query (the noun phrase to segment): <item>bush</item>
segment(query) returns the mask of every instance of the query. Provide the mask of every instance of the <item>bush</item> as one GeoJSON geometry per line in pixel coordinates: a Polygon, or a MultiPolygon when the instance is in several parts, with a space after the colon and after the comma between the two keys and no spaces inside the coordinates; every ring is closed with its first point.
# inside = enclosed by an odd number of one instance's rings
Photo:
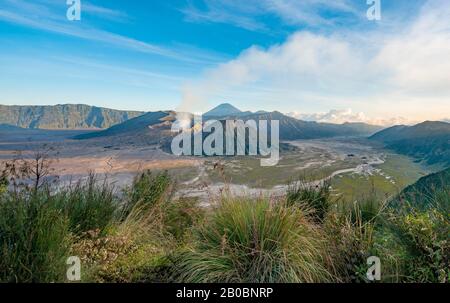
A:
{"type": "Polygon", "coordinates": [[[164,218],[163,223],[166,230],[178,240],[182,240],[186,233],[205,216],[205,210],[198,205],[198,200],[191,198],[181,198],[176,200],[165,203],[164,218]]]}
{"type": "Polygon", "coordinates": [[[444,217],[449,214],[442,214],[437,209],[425,210],[415,210],[408,214],[399,216],[393,219],[396,224],[395,228],[402,233],[403,242],[407,247],[410,254],[409,260],[405,275],[407,282],[437,282],[444,283],[449,281],[450,275],[450,245],[449,241],[450,227],[449,221],[444,217]]]}
{"type": "Polygon", "coordinates": [[[288,187],[286,198],[289,205],[300,205],[306,208],[312,212],[313,217],[316,222],[323,222],[329,210],[331,205],[330,198],[330,182],[326,181],[320,184],[314,185],[314,186],[304,181],[300,181],[291,183],[288,187]]]}
{"type": "Polygon", "coordinates": [[[68,221],[62,213],[49,205],[51,198],[46,192],[37,192],[31,195],[29,193],[7,194],[1,196],[0,205],[0,281],[5,282],[60,282],[65,278],[66,266],[66,260],[69,256],[71,240],[68,221]]]}
{"type": "Polygon", "coordinates": [[[172,182],[168,172],[165,172],[154,175],[152,172],[147,170],[139,174],[135,177],[131,186],[125,190],[126,204],[124,205],[123,218],[126,218],[136,205],[145,206],[150,208],[165,198],[168,200],[170,193],[171,195],[170,189],[172,182]]]}
{"type": "Polygon", "coordinates": [[[73,233],[79,235],[89,231],[98,229],[103,233],[113,222],[118,214],[119,202],[115,197],[114,188],[108,184],[106,179],[103,183],[99,183],[95,175],[90,174],[85,181],[80,181],[74,185],[65,188],[56,193],[54,199],[52,199],[54,208],[60,211],[68,218],[70,229],[73,233]]]}
{"type": "Polygon", "coordinates": [[[96,282],[160,282],[165,280],[163,268],[170,265],[167,258],[168,252],[172,247],[172,236],[165,231],[162,220],[161,208],[156,205],[152,208],[146,207],[134,207],[126,219],[109,231],[108,235],[103,235],[97,230],[91,231],[82,236],[74,246],[74,253],[80,256],[83,263],[87,267],[83,281],[96,282]]]}
{"type": "Polygon", "coordinates": [[[8,191],[9,182],[6,174],[3,172],[4,173],[0,173],[0,196],[8,191]]]}
{"type": "Polygon", "coordinates": [[[368,222],[364,222],[361,220],[353,220],[353,214],[358,213],[357,217],[361,218],[360,208],[356,208],[355,210],[344,213],[332,213],[323,224],[324,230],[328,240],[328,244],[332,253],[332,263],[338,280],[342,282],[367,282],[366,274],[368,269],[366,262],[373,244],[374,223],[368,222]]]}
{"type": "Polygon", "coordinates": [[[326,249],[323,237],[314,225],[309,222],[303,211],[294,206],[287,206],[283,203],[272,203],[267,199],[252,200],[247,198],[237,199],[224,198],[223,202],[214,211],[204,224],[197,226],[193,233],[192,246],[186,251],[179,254],[175,261],[176,275],[175,279],[184,282],[323,282],[333,280],[332,276],[326,268],[326,249]]]}
{"type": "Polygon", "coordinates": [[[173,185],[167,172],[155,174],[147,171],[137,175],[131,186],[118,196],[106,179],[102,184],[93,174],[87,180],[65,187],[47,181],[50,170],[45,157],[36,157],[34,161],[41,168],[34,170],[35,182],[29,187],[30,162],[20,161],[6,167],[0,177],[0,282],[61,282],[65,280],[67,258],[73,254],[82,258],[82,278],[84,282],[361,282],[367,282],[367,257],[378,256],[382,262],[382,282],[449,282],[450,252],[448,237],[450,230],[449,213],[450,197],[448,189],[434,190],[432,194],[413,194],[415,201],[395,200],[388,209],[374,193],[356,202],[330,208],[333,203],[328,182],[312,187],[304,181],[290,185],[285,199],[277,200],[250,197],[234,198],[224,195],[218,204],[207,208],[200,207],[195,198],[172,198],[173,185]]]}

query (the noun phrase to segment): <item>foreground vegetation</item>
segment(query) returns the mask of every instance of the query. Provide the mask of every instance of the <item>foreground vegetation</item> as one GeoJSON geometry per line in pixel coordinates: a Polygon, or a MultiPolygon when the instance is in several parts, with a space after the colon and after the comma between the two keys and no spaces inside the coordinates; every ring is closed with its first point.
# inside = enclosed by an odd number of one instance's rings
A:
{"type": "Polygon", "coordinates": [[[167,173],[141,172],[129,187],[120,192],[105,180],[99,180],[94,174],[75,184],[64,185],[48,181],[49,170],[44,156],[28,161],[24,160],[11,163],[4,168],[0,183],[0,282],[66,282],[67,261],[68,256],[78,256],[82,262],[82,282],[367,282],[367,257],[378,256],[382,263],[382,282],[449,282],[449,219],[450,189],[446,187],[437,188],[427,195],[427,202],[408,201],[408,197],[400,197],[394,201],[384,202],[373,194],[353,202],[338,201],[330,195],[329,184],[322,184],[314,188],[298,183],[291,186],[284,197],[231,197],[225,190],[222,196],[211,200],[211,207],[200,207],[194,199],[173,197],[174,184],[167,173]],[[32,182],[19,183],[26,178],[32,182]]]}

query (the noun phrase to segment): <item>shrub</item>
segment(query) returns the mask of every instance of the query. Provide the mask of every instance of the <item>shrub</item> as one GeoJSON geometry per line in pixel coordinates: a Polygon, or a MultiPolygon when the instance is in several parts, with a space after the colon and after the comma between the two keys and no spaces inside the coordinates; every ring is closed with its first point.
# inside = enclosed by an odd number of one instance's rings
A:
{"type": "Polygon", "coordinates": [[[7,174],[4,168],[0,173],[0,196],[8,191],[9,182],[7,174]]]}
{"type": "Polygon", "coordinates": [[[353,215],[357,213],[357,218],[361,218],[360,210],[357,208],[349,213],[334,213],[328,217],[324,225],[324,230],[328,240],[328,244],[332,253],[332,263],[339,281],[346,282],[367,282],[366,275],[368,268],[366,262],[373,244],[374,223],[370,222],[364,222],[360,219],[354,220],[353,215]]]}
{"type": "Polygon", "coordinates": [[[181,198],[176,200],[168,202],[164,204],[164,218],[163,223],[166,230],[178,240],[182,240],[185,234],[197,223],[205,216],[205,210],[198,205],[198,200],[191,198],[181,198]]]}
{"type": "Polygon", "coordinates": [[[215,209],[205,223],[196,227],[193,232],[193,242],[190,248],[178,255],[175,262],[176,274],[176,280],[187,282],[320,282],[332,280],[332,276],[326,268],[326,250],[322,235],[315,226],[310,223],[302,210],[294,206],[288,206],[284,203],[271,203],[268,199],[262,198],[255,200],[247,198],[224,198],[223,202],[215,209]]]}
{"type": "Polygon", "coordinates": [[[74,246],[74,253],[81,256],[81,260],[87,267],[83,280],[97,282],[160,282],[165,280],[163,268],[169,266],[169,262],[166,256],[172,245],[172,237],[165,232],[162,222],[162,217],[160,213],[161,208],[154,206],[153,208],[143,207],[135,207],[124,221],[119,224],[106,235],[102,235],[98,230],[91,231],[82,236],[74,246]]]}
{"type": "Polygon", "coordinates": [[[68,221],[61,212],[49,206],[50,196],[45,192],[35,192],[34,194],[22,193],[12,195],[8,194],[1,195],[0,206],[0,281],[5,282],[58,282],[63,280],[66,270],[66,260],[69,256],[71,240],[68,221]]]}
{"type": "Polygon", "coordinates": [[[94,174],[90,174],[85,181],[81,180],[74,185],[69,186],[56,193],[52,205],[55,209],[59,210],[68,218],[70,229],[75,234],[79,235],[89,231],[98,229],[101,233],[113,222],[118,211],[119,203],[115,197],[114,189],[106,180],[101,184],[94,174]]]}
{"type": "Polygon", "coordinates": [[[450,275],[450,245],[448,237],[450,233],[450,226],[449,221],[444,217],[449,214],[442,214],[435,208],[430,210],[412,210],[409,214],[397,216],[393,219],[396,224],[395,228],[402,234],[402,238],[409,251],[410,255],[408,264],[405,275],[407,282],[439,282],[444,283],[449,281],[450,275]]]}
{"type": "Polygon", "coordinates": [[[135,177],[131,186],[125,190],[126,204],[124,205],[123,218],[126,218],[133,208],[137,205],[145,206],[150,208],[156,204],[162,199],[167,198],[171,193],[170,191],[172,183],[168,172],[159,173],[155,175],[150,171],[147,170],[139,174],[135,177]]]}
{"type": "Polygon", "coordinates": [[[330,182],[326,181],[320,184],[312,185],[307,182],[303,181],[300,181],[289,184],[286,197],[288,205],[300,205],[310,210],[313,217],[316,222],[323,222],[329,210],[331,205],[330,200],[330,182]]]}
{"type": "Polygon", "coordinates": [[[353,224],[375,223],[382,218],[382,212],[384,208],[383,204],[380,199],[373,195],[368,195],[370,196],[363,197],[357,201],[354,202],[350,212],[350,218],[353,224]]]}

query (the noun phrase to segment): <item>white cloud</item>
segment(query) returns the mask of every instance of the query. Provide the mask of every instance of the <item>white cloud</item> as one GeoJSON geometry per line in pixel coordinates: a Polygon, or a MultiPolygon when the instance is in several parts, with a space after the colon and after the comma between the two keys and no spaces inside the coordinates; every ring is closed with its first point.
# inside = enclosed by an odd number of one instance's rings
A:
{"type": "Polygon", "coordinates": [[[194,22],[219,23],[228,23],[248,30],[259,31],[267,30],[266,26],[262,23],[256,20],[254,16],[259,14],[261,12],[257,9],[257,5],[249,5],[250,2],[239,1],[205,0],[206,9],[200,9],[191,3],[186,7],[180,10],[185,14],[187,21],[194,22]],[[234,13],[238,10],[239,14],[234,13]]]}
{"type": "MultiPolygon", "coordinates": [[[[317,108],[327,109],[347,107],[366,112],[371,117],[381,117],[385,120],[394,119],[399,116],[407,116],[410,120],[431,119],[438,119],[450,111],[448,104],[450,97],[450,61],[447,56],[450,52],[450,7],[443,0],[430,0],[422,9],[416,20],[407,28],[400,29],[396,34],[377,32],[369,32],[364,36],[337,31],[332,36],[303,31],[293,34],[286,42],[264,49],[255,46],[241,53],[237,58],[206,72],[201,80],[186,84],[182,108],[191,108],[232,92],[240,92],[251,97],[249,92],[262,91],[273,91],[265,94],[261,93],[255,96],[260,100],[268,99],[289,111],[317,108]]],[[[259,100],[240,100],[256,104],[259,100]]]]}
{"type": "Polygon", "coordinates": [[[119,22],[126,22],[130,20],[130,16],[125,13],[125,12],[118,10],[111,9],[106,7],[95,5],[91,3],[85,2],[83,0],[82,5],[82,9],[83,13],[91,14],[96,16],[102,18],[119,22]]]}
{"type": "Polygon", "coordinates": [[[300,0],[249,0],[245,1],[237,0],[203,0],[203,4],[204,8],[202,9],[190,2],[188,6],[181,10],[186,16],[187,20],[195,22],[222,23],[226,23],[249,30],[256,31],[269,31],[268,26],[261,20],[263,16],[273,15],[282,20],[284,24],[293,25],[301,25],[316,26],[325,25],[329,26],[335,24],[342,16],[338,17],[338,14],[343,14],[347,17],[353,17],[360,18],[363,14],[355,9],[354,2],[347,0],[300,0]],[[328,14],[327,18],[324,17],[325,13],[331,11],[332,9],[336,17],[332,17],[328,14]]]}
{"type": "Polygon", "coordinates": [[[345,13],[354,17],[362,14],[355,9],[353,2],[346,0],[336,0],[332,1],[326,0],[305,0],[301,1],[295,0],[264,0],[262,2],[267,11],[271,12],[279,16],[281,19],[290,24],[308,24],[309,26],[324,25],[330,25],[338,21],[337,17],[333,18],[329,16],[327,18],[323,17],[324,11],[332,10],[336,15],[345,13]]]}
{"type": "Polygon", "coordinates": [[[327,123],[342,124],[348,122],[353,123],[357,122],[383,126],[404,125],[414,124],[418,121],[413,121],[405,118],[399,117],[387,119],[379,118],[373,118],[369,117],[362,112],[355,112],[351,109],[346,109],[344,110],[330,110],[329,112],[321,113],[314,113],[310,114],[306,113],[292,112],[288,113],[287,115],[295,118],[300,120],[309,121],[314,121],[318,122],[327,123]]]}
{"type": "Polygon", "coordinates": [[[379,52],[374,61],[374,65],[383,70],[388,75],[390,84],[394,85],[399,88],[418,94],[424,93],[443,94],[447,95],[450,94],[450,60],[448,60],[450,52],[450,7],[447,1],[437,0],[427,1],[427,3],[422,9],[419,17],[410,29],[406,31],[402,31],[394,37],[387,40],[379,52]]]}

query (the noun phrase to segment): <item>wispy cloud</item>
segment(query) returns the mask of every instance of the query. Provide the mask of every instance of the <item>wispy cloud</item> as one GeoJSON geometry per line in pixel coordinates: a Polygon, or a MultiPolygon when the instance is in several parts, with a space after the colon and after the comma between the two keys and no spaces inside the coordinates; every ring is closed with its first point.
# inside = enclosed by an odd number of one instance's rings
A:
{"type": "Polygon", "coordinates": [[[415,20],[405,28],[397,28],[397,34],[374,32],[368,32],[366,38],[362,40],[359,33],[353,34],[337,31],[330,35],[301,31],[294,34],[284,43],[267,48],[253,47],[243,52],[236,58],[211,70],[206,71],[203,79],[196,83],[189,83],[184,94],[184,105],[191,108],[214,99],[231,91],[255,91],[250,86],[257,85],[279,91],[278,93],[264,96],[258,95],[258,99],[284,100],[284,104],[298,104],[299,110],[303,106],[310,108],[322,103],[321,107],[334,108],[344,106],[366,111],[372,116],[384,116],[388,118],[399,116],[407,116],[415,120],[424,118],[437,119],[450,114],[448,103],[450,96],[450,62],[447,57],[450,52],[450,8],[445,0],[429,0],[415,20]]]}
{"type": "Polygon", "coordinates": [[[291,0],[263,0],[262,2],[266,10],[280,17],[281,19],[290,24],[315,26],[324,25],[332,25],[338,21],[342,21],[343,17],[355,17],[360,18],[363,14],[355,8],[354,3],[348,0],[336,0],[332,1],[324,0],[305,0],[301,1],[291,0]],[[331,11],[333,11],[333,16],[326,15],[331,11]]]}
{"type": "Polygon", "coordinates": [[[83,2],[82,5],[83,13],[94,15],[98,17],[102,18],[119,22],[127,22],[131,20],[132,18],[127,14],[124,11],[116,10],[100,6],[92,4],[88,2],[83,2]]]}
{"type": "MultiPolygon", "coordinates": [[[[0,21],[3,21],[28,27],[83,39],[107,44],[122,48],[144,53],[166,57],[171,59],[200,64],[209,64],[219,61],[218,57],[208,52],[203,52],[199,50],[195,52],[183,51],[183,49],[160,46],[136,39],[100,29],[87,22],[70,22],[65,19],[65,14],[58,14],[50,7],[42,4],[25,2],[21,0],[6,0],[9,5],[0,10],[0,21]]],[[[92,11],[108,11],[110,16],[118,16],[118,14],[111,10],[96,6],[88,6],[88,10],[92,11]]]]}
{"type": "Polygon", "coordinates": [[[353,2],[348,0],[336,0],[332,1],[326,0],[250,0],[246,1],[230,0],[202,0],[196,2],[190,1],[187,7],[181,10],[186,16],[186,20],[194,22],[223,23],[228,23],[248,30],[257,31],[269,31],[268,26],[262,21],[262,17],[269,16],[275,16],[288,25],[306,25],[312,27],[326,25],[330,26],[342,21],[344,17],[359,18],[364,14],[356,9],[353,2]],[[333,11],[333,15],[326,14],[333,11]]]}
{"type": "Polygon", "coordinates": [[[250,1],[249,2],[239,1],[205,0],[206,9],[202,9],[198,7],[191,1],[187,7],[180,9],[185,15],[187,21],[194,22],[217,23],[222,23],[231,24],[238,27],[254,31],[263,31],[267,30],[266,26],[263,23],[256,20],[255,16],[261,13],[254,5],[248,5],[250,1]]]}

